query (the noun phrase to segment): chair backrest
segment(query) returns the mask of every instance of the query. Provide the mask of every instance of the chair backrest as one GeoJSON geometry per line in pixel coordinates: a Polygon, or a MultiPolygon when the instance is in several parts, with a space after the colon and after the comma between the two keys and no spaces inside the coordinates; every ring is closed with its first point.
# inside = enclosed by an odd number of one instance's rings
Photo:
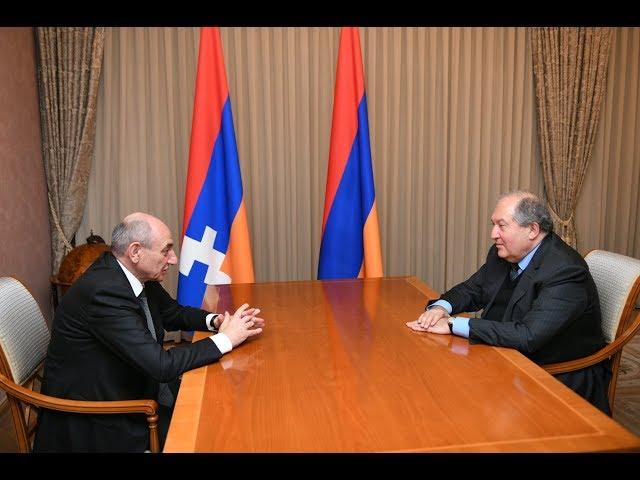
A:
{"type": "Polygon", "coordinates": [[[37,303],[28,290],[16,279],[9,277],[0,277],[0,370],[17,384],[22,384],[30,378],[45,358],[50,339],[50,333],[37,303]]]}
{"type": "Polygon", "coordinates": [[[601,250],[593,250],[585,258],[597,288],[600,302],[602,319],[602,328],[605,341],[609,344],[615,341],[619,344],[611,349],[610,364],[612,375],[608,390],[609,405],[613,412],[618,374],[624,344],[633,336],[639,327],[638,321],[633,319],[632,314],[640,293],[640,260],[619,254],[601,250]]]}
{"type": "Polygon", "coordinates": [[[637,300],[640,287],[640,260],[619,254],[602,250],[593,250],[585,258],[597,287],[601,309],[603,334],[607,343],[612,343],[624,330],[631,317],[634,305],[637,300]]]}
{"type": "MultiPolygon", "coordinates": [[[[0,277],[0,373],[16,384],[31,389],[35,388],[35,383],[41,380],[39,369],[46,356],[50,335],[47,325],[35,300],[22,283],[11,277],[0,277]]],[[[7,397],[12,415],[16,438],[20,452],[31,452],[31,440],[35,428],[36,412],[32,405],[24,404],[16,397],[8,394],[7,397]]]]}

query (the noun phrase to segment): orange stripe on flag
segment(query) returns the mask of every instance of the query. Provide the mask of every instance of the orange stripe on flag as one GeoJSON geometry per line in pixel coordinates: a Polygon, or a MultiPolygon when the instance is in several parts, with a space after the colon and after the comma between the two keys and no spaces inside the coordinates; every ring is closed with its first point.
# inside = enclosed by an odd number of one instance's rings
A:
{"type": "Polygon", "coordinates": [[[358,278],[367,278],[382,277],[383,274],[380,239],[379,232],[379,225],[377,211],[377,203],[374,201],[369,215],[365,223],[363,231],[363,244],[364,254],[363,263],[358,278]]]}
{"type": "Polygon", "coordinates": [[[248,224],[244,199],[241,202],[234,220],[231,227],[229,244],[225,258],[221,266],[220,270],[228,275],[232,278],[233,283],[251,283],[255,281],[252,259],[252,254],[249,236],[248,224]]]}

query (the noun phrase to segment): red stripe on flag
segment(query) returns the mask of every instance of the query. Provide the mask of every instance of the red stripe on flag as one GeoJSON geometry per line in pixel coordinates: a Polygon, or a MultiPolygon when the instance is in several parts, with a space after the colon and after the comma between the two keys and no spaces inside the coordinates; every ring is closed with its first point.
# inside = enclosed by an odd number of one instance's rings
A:
{"type": "Polygon", "coordinates": [[[185,204],[182,237],[184,236],[203,185],[210,163],[214,143],[219,134],[223,107],[229,95],[223,57],[220,33],[218,27],[203,27],[201,29],[193,114],[189,157],[188,174],[185,196],[185,204]]]}

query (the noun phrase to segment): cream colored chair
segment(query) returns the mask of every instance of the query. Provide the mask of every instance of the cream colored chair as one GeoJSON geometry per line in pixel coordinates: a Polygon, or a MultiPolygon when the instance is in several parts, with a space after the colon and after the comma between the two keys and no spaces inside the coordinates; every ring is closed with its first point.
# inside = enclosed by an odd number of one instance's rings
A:
{"type": "Polygon", "coordinates": [[[551,374],[557,374],[577,370],[597,363],[607,358],[611,358],[612,377],[608,392],[609,403],[612,411],[614,402],[618,373],[622,351],[624,346],[636,333],[640,328],[640,314],[637,303],[640,292],[640,260],[619,254],[602,250],[593,250],[585,258],[598,290],[602,316],[602,329],[607,345],[600,350],[589,356],[575,360],[546,365],[542,367],[551,374]]]}
{"type": "Polygon", "coordinates": [[[12,416],[18,446],[21,452],[30,452],[37,419],[37,409],[41,408],[83,414],[109,414],[138,413],[146,415],[150,431],[150,447],[152,452],[159,452],[159,446],[157,428],[157,404],[155,400],[97,401],[80,401],[58,398],[38,393],[41,368],[47,352],[50,336],[46,323],[36,302],[27,289],[16,279],[9,277],[0,277],[0,388],[6,392],[12,416]]]}

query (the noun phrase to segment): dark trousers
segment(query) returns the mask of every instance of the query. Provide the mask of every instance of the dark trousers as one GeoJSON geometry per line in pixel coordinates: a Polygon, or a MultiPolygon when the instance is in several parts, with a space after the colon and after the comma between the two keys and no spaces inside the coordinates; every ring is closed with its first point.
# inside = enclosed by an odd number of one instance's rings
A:
{"type": "Polygon", "coordinates": [[[158,424],[158,434],[160,447],[160,451],[164,450],[164,446],[166,439],[171,418],[174,409],[161,405],[159,405],[158,413],[159,417],[158,424]]]}
{"type": "Polygon", "coordinates": [[[583,369],[555,375],[555,377],[567,386],[583,397],[607,415],[612,416],[612,412],[609,405],[608,394],[609,383],[612,381],[612,373],[609,359],[606,359],[601,362],[583,369]]]}
{"type": "MultiPolygon", "coordinates": [[[[160,447],[160,451],[164,450],[164,446],[168,432],[168,430],[173,411],[173,406],[169,407],[159,404],[158,415],[159,415],[158,424],[158,434],[160,447]]],[[[168,384],[173,394],[175,399],[178,393],[181,379],[175,381],[168,384]]]]}

